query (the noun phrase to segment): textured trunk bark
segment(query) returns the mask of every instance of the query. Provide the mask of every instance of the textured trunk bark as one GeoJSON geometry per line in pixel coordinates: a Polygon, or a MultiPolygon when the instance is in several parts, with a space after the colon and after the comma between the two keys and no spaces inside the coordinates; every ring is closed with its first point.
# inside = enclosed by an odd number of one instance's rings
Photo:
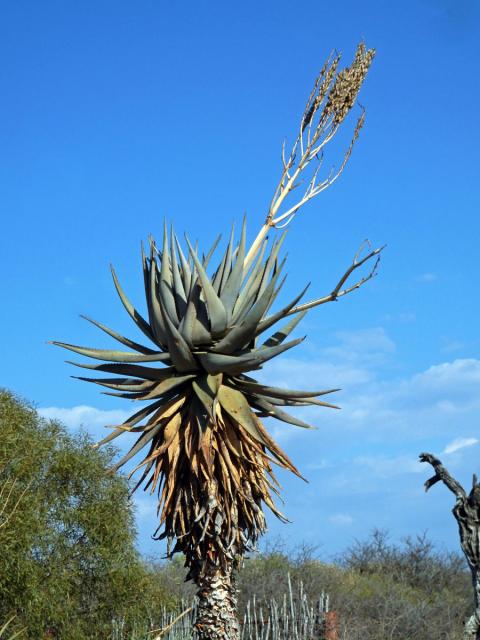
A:
{"type": "Polygon", "coordinates": [[[474,597],[475,611],[465,623],[464,632],[464,640],[480,640],[480,577],[477,568],[472,568],[472,580],[474,591],[474,597]]]}
{"type": "Polygon", "coordinates": [[[237,600],[234,571],[231,565],[225,570],[218,566],[207,565],[204,570],[203,575],[197,578],[196,583],[199,588],[197,594],[198,600],[197,613],[193,636],[194,640],[240,640],[240,630],[237,615],[237,600]]]}

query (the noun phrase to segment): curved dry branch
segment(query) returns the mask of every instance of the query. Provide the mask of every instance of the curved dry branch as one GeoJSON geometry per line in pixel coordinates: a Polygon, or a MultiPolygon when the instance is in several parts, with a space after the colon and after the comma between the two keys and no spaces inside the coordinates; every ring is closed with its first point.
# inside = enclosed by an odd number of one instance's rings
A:
{"type": "Polygon", "coordinates": [[[360,288],[364,284],[376,276],[380,259],[380,254],[386,245],[371,251],[364,257],[360,258],[362,252],[366,246],[371,246],[367,239],[361,246],[357,252],[351,264],[342,276],[330,294],[294,307],[285,315],[292,315],[335,300],[350,293],[355,290],[360,288]],[[361,266],[376,257],[376,258],[368,274],[349,286],[342,288],[346,283],[354,271],[361,267],[361,266]]]}
{"type": "Polygon", "coordinates": [[[150,634],[155,633],[159,634],[152,640],[161,640],[180,620],[192,611],[193,607],[191,606],[182,612],[176,617],[166,626],[162,628],[152,630],[148,632],[150,634]]]}
{"type": "Polygon", "coordinates": [[[426,462],[434,468],[435,474],[424,483],[425,491],[427,491],[435,484],[440,481],[442,481],[458,500],[467,500],[467,495],[463,487],[456,479],[452,477],[448,471],[443,465],[440,460],[430,453],[421,453],[419,458],[421,462],[426,462]]]}

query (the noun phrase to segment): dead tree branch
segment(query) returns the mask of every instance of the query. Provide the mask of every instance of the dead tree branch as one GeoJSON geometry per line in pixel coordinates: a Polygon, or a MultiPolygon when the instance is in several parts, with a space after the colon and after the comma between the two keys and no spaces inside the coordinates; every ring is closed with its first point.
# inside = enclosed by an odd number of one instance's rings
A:
{"type": "Polygon", "coordinates": [[[377,275],[378,266],[380,261],[380,255],[385,245],[370,252],[361,259],[361,254],[365,247],[370,245],[369,241],[365,241],[357,252],[351,264],[342,276],[330,294],[294,307],[285,315],[292,315],[326,303],[334,301],[341,297],[346,295],[359,288],[368,281],[377,275]],[[348,287],[342,288],[346,283],[354,271],[373,258],[376,258],[368,274],[357,281],[348,287]]]}
{"type": "Polygon", "coordinates": [[[166,626],[160,629],[152,630],[148,632],[149,634],[154,633],[159,633],[153,640],[159,640],[163,637],[174,627],[176,623],[180,621],[183,617],[191,612],[194,607],[190,606],[176,617],[166,626]]]}
{"type": "Polygon", "coordinates": [[[466,622],[464,628],[464,640],[480,640],[480,485],[477,481],[477,477],[473,474],[472,489],[468,495],[460,483],[451,475],[438,458],[428,453],[421,453],[419,461],[429,463],[434,469],[435,475],[426,481],[424,485],[427,492],[437,482],[442,481],[455,496],[456,502],[452,512],[458,523],[461,546],[471,571],[474,594],[474,612],[466,622]]]}
{"type": "Polygon", "coordinates": [[[425,491],[427,491],[435,484],[442,480],[449,490],[454,494],[457,499],[462,501],[467,499],[466,492],[459,482],[451,476],[447,469],[443,466],[440,460],[431,454],[427,453],[422,453],[420,456],[420,462],[426,462],[433,466],[436,474],[424,483],[425,491]]]}

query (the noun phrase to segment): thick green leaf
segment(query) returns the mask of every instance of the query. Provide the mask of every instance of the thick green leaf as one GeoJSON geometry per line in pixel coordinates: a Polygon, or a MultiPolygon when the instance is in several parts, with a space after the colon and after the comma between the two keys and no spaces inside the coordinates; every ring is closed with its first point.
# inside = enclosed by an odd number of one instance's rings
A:
{"type": "Polygon", "coordinates": [[[226,252],[226,257],[222,274],[221,280],[219,284],[219,294],[221,294],[229,276],[231,272],[232,266],[233,247],[234,239],[234,224],[232,224],[232,228],[229,241],[226,252]]]}
{"type": "Polygon", "coordinates": [[[164,220],[164,225],[163,242],[162,253],[160,257],[161,265],[161,279],[172,287],[172,274],[169,257],[168,238],[167,227],[166,220],[164,220]]]}
{"type": "Polygon", "coordinates": [[[140,314],[135,309],[126,296],[120,284],[112,264],[111,266],[111,270],[116,290],[126,310],[130,316],[145,335],[157,345],[157,341],[152,331],[150,326],[140,314]]]}
{"type": "MultiPolygon", "coordinates": [[[[279,285],[274,291],[272,296],[270,296],[270,299],[266,309],[264,315],[268,312],[273,304],[277,298],[287,278],[287,273],[282,279],[279,285]]],[[[285,264],[286,260],[284,259],[278,268],[278,271],[280,271],[284,264],[285,264]]],[[[275,275],[277,272],[277,270],[275,270],[275,275]]]]}
{"type": "Polygon", "coordinates": [[[275,267],[280,249],[283,243],[286,236],[287,230],[285,230],[281,235],[279,239],[274,242],[271,252],[267,260],[258,292],[258,296],[263,292],[267,285],[270,274],[275,267]]]}
{"type": "Polygon", "coordinates": [[[66,360],[66,362],[75,366],[86,369],[122,375],[139,377],[148,380],[160,380],[171,376],[176,370],[172,367],[166,367],[159,369],[132,364],[124,364],[120,363],[102,364],[97,365],[80,363],[66,360]]]}
{"type": "MultiPolygon", "coordinates": [[[[150,293],[150,265],[151,259],[150,260],[146,257],[144,249],[143,242],[141,244],[141,250],[142,268],[144,280],[144,287],[146,303],[147,303],[148,317],[151,318],[152,312],[151,308],[150,293]]],[[[152,248],[151,250],[151,257],[152,259],[152,248]]]]}
{"type": "Polygon", "coordinates": [[[133,378],[103,378],[105,379],[83,377],[79,376],[72,376],[73,378],[97,384],[101,386],[115,390],[139,392],[144,392],[150,390],[155,387],[157,383],[155,381],[147,380],[140,380],[133,378]]]}
{"type": "Polygon", "coordinates": [[[225,308],[223,304],[213,288],[212,284],[203,266],[199,260],[187,237],[187,241],[193,261],[197,270],[202,287],[203,293],[205,297],[212,335],[214,337],[221,335],[225,332],[227,324],[227,316],[225,308]]]}
{"type": "Polygon", "coordinates": [[[268,242],[266,239],[262,244],[259,256],[248,277],[234,306],[232,317],[232,322],[236,323],[252,305],[256,298],[264,269],[263,258],[268,242]]]}
{"type": "Polygon", "coordinates": [[[281,410],[276,406],[267,401],[266,399],[259,396],[252,395],[249,398],[254,406],[265,412],[265,414],[290,424],[308,429],[316,429],[316,428],[293,416],[281,410]]]}
{"type": "Polygon", "coordinates": [[[161,280],[159,290],[159,300],[161,307],[163,311],[169,318],[174,325],[177,329],[180,324],[179,317],[176,310],[176,306],[174,293],[171,288],[169,284],[161,280]]]}
{"type": "Polygon", "coordinates": [[[235,258],[235,263],[220,294],[220,298],[225,307],[228,316],[231,317],[234,305],[239,296],[241,284],[243,280],[244,270],[243,266],[245,255],[246,233],[246,217],[244,217],[240,241],[235,258]]]}
{"type": "Polygon", "coordinates": [[[178,252],[180,260],[181,270],[181,274],[185,292],[187,297],[191,289],[192,283],[192,273],[189,265],[184,255],[179,242],[177,238],[174,233],[175,238],[175,242],[178,252]]]}
{"type": "Polygon", "coordinates": [[[223,255],[222,259],[212,279],[212,285],[217,295],[219,295],[223,274],[226,267],[227,258],[228,254],[228,251],[225,251],[223,255]]]}
{"type": "Polygon", "coordinates": [[[169,352],[171,358],[174,365],[179,372],[193,371],[199,368],[187,343],[184,339],[179,331],[172,322],[162,307],[161,309],[163,316],[169,352]]]}
{"type": "MultiPolygon", "coordinates": [[[[269,278],[265,278],[265,274],[270,270],[268,266],[269,263],[267,259],[267,263],[263,265],[263,269],[259,270],[255,279],[252,283],[250,289],[248,296],[244,300],[242,308],[235,308],[233,323],[237,324],[242,321],[251,308],[261,297],[268,286],[261,288],[262,282],[267,282],[269,278]]],[[[272,278],[275,278],[284,266],[286,259],[285,257],[280,264],[279,266],[276,260],[274,263],[272,273],[272,278]]],[[[270,297],[270,301],[265,310],[265,313],[273,303],[284,282],[284,279],[276,292],[270,297]]]]}
{"type": "Polygon", "coordinates": [[[273,314],[260,322],[257,330],[256,335],[257,336],[272,326],[278,321],[282,319],[298,302],[303,296],[311,284],[309,283],[299,295],[287,305],[279,311],[273,314]]]}
{"type": "Polygon", "coordinates": [[[300,407],[313,406],[320,406],[339,410],[341,408],[339,406],[321,401],[315,398],[305,399],[293,399],[283,400],[278,398],[274,398],[267,395],[263,396],[263,398],[272,404],[280,406],[300,407]]]}
{"type": "MultiPolygon", "coordinates": [[[[339,405],[335,405],[321,401],[316,398],[313,398],[308,401],[309,404],[314,404],[312,405],[327,407],[327,408],[340,409],[339,405]]],[[[334,391],[338,391],[338,388],[337,390],[334,391]]]]}
{"type": "Polygon", "coordinates": [[[282,343],[295,328],[299,322],[303,319],[307,312],[307,310],[304,310],[296,315],[285,325],[280,329],[275,332],[270,338],[262,344],[267,347],[275,346],[282,343]]]}
{"type": "Polygon", "coordinates": [[[266,447],[270,446],[258,428],[257,423],[250,407],[244,395],[239,391],[228,386],[222,384],[218,391],[218,400],[225,411],[251,435],[256,440],[266,447]]]}
{"type": "Polygon", "coordinates": [[[133,362],[151,362],[168,360],[170,357],[168,353],[160,352],[152,354],[140,354],[132,352],[125,352],[112,350],[98,349],[78,346],[60,342],[54,341],[50,343],[91,358],[110,361],[113,362],[133,362]]]}
{"type": "Polygon", "coordinates": [[[265,362],[302,342],[304,338],[300,338],[289,342],[283,345],[279,345],[275,347],[266,347],[245,352],[241,355],[235,356],[212,353],[200,353],[196,354],[205,370],[212,374],[223,373],[233,375],[258,368],[265,362]]]}
{"type": "Polygon", "coordinates": [[[150,318],[152,329],[161,345],[165,347],[167,345],[166,334],[160,300],[159,297],[159,285],[156,259],[152,259],[150,263],[150,301],[152,314],[150,318]]]}
{"type": "Polygon", "coordinates": [[[121,335],[99,322],[94,320],[87,316],[81,314],[81,317],[96,326],[116,340],[128,347],[132,348],[141,353],[146,354],[153,354],[157,352],[149,348],[139,344],[121,335]]]}
{"type": "Polygon", "coordinates": [[[163,396],[174,389],[176,389],[188,381],[196,377],[195,374],[191,374],[183,376],[173,376],[170,378],[155,383],[151,391],[141,392],[122,393],[110,392],[101,392],[106,395],[138,401],[143,401],[151,399],[156,399],[163,396]]]}
{"type": "Polygon", "coordinates": [[[205,304],[200,301],[200,294],[201,290],[199,285],[195,284],[190,293],[185,314],[180,323],[179,327],[179,331],[189,346],[200,344],[211,344],[212,338],[210,333],[203,322],[197,318],[197,314],[205,304]]]}
{"type": "Polygon", "coordinates": [[[196,378],[196,374],[190,374],[186,375],[178,376],[173,376],[170,378],[162,381],[157,384],[143,399],[145,400],[158,398],[160,396],[164,396],[168,392],[172,391],[190,380],[196,378]]]}
{"type": "Polygon", "coordinates": [[[176,303],[173,288],[173,284],[172,271],[170,261],[166,223],[164,221],[164,226],[163,249],[160,260],[161,261],[160,282],[160,299],[164,310],[166,310],[173,323],[178,327],[179,319],[177,314],[176,303]]]}
{"type": "Polygon", "coordinates": [[[175,238],[172,226],[171,233],[171,242],[170,242],[173,285],[173,290],[178,318],[183,318],[186,312],[187,300],[187,293],[184,288],[184,284],[179,269],[175,247],[175,238]]]}
{"type": "Polygon", "coordinates": [[[317,391],[306,391],[294,390],[268,386],[252,381],[243,379],[243,378],[236,378],[235,383],[240,387],[246,390],[257,394],[264,395],[286,399],[291,398],[295,400],[302,399],[306,399],[328,394],[339,391],[339,389],[333,389],[317,391]]]}
{"type": "Polygon", "coordinates": [[[276,282],[280,272],[278,272],[272,279],[266,289],[241,322],[227,333],[227,335],[216,345],[210,351],[214,353],[219,353],[230,354],[243,348],[247,345],[255,335],[259,322],[270,303],[273,295],[276,282]]]}
{"type": "Polygon", "coordinates": [[[197,377],[192,383],[193,390],[205,408],[211,420],[215,422],[215,405],[219,388],[221,384],[222,377],[221,374],[216,376],[206,375],[197,377]]]}
{"type": "Polygon", "coordinates": [[[221,239],[221,234],[219,234],[213,244],[206,256],[202,256],[202,263],[205,269],[207,269],[208,265],[213,254],[221,239]]]}

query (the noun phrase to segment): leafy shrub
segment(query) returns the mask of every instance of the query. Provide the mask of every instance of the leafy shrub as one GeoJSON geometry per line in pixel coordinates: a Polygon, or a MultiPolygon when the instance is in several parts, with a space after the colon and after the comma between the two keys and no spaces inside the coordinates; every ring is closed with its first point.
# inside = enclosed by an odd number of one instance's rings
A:
{"type": "Polygon", "coordinates": [[[0,391],[0,487],[5,486],[11,494],[5,511],[11,515],[0,531],[0,620],[6,620],[15,612],[18,625],[27,627],[26,636],[30,638],[61,638],[79,640],[109,638],[112,618],[123,617],[129,625],[138,620],[144,621],[154,598],[159,605],[167,598],[163,589],[155,585],[134,546],[135,533],[133,512],[125,479],[109,473],[114,450],[94,451],[87,435],[71,435],[59,422],[43,420],[32,407],[5,391],[0,391]],[[13,513],[9,510],[19,501],[13,513]]]}

